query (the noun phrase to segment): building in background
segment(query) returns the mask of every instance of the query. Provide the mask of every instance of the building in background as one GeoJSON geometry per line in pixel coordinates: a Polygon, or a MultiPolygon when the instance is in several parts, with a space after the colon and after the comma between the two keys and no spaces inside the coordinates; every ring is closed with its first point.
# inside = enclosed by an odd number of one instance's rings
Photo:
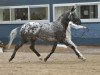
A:
{"type": "MultiPolygon", "coordinates": [[[[63,13],[70,10],[72,7],[72,6],[76,7],[76,12],[81,19],[83,25],[87,26],[89,29],[88,33],[87,30],[83,29],[75,30],[73,28],[72,32],[73,31],[72,35],[73,37],[73,41],[74,41],[79,45],[99,45],[100,43],[99,39],[100,41],[100,1],[98,0],[4,0],[0,0],[0,38],[3,42],[7,43],[9,39],[9,34],[12,29],[16,27],[20,26],[25,23],[28,22],[32,21],[43,22],[50,22],[54,21],[63,13]],[[85,33],[84,35],[82,34],[85,33]]],[[[15,42],[17,42],[18,39],[17,38],[15,42]]]]}

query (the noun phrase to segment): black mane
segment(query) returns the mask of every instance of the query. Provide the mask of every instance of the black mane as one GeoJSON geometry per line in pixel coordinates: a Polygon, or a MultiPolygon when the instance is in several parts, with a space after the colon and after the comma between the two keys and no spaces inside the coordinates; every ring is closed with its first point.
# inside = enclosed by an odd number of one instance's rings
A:
{"type": "Polygon", "coordinates": [[[64,26],[65,30],[68,26],[69,21],[70,21],[68,17],[70,13],[69,12],[65,12],[67,13],[64,13],[60,16],[62,16],[61,24],[64,26]]]}

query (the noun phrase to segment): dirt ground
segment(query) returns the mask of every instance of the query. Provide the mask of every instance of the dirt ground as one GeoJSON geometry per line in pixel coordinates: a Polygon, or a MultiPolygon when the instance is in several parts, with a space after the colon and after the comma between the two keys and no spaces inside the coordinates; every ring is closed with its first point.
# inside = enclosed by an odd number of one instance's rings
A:
{"type": "MultiPolygon", "coordinates": [[[[77,58],[77,57],[73,51],[69,48],[65,49],[67,48],[59,48],[57,47],[56,51],[50,58],[46,63],[42,61],[40,61],[36,55],[32,52],[29,50],[28,45],[26,45],[22,47],[17,53],[15,59],[10,62],[8,62],[9,59],[12,53],[13,49],[12,50],[13,46],[10,50],[6,50],[6,52],[2,53],[0,53],[0,75],[100,75],[100,47],[98,46],[78,46],[78,48],[87,59],[85,62],[77,58]]],[[[39,46],[35,47],[40,50],[37,50],[40,52],[43,58],[46,57],[46,56],[49,52],[51,48],[51,46],[39,46]]]]}

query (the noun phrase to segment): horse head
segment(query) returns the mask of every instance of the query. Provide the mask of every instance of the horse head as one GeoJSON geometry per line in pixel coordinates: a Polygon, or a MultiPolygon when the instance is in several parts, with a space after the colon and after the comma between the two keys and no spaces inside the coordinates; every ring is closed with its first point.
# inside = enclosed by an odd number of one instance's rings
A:
{"type": "Polygon", "coordinates": [[[72,8],[68,17],[69,21],[71,21],[76,24],[79,25],[81,25],[81,21],[77,14],[76,15],[75,9],[77,8],[72,7],[72,8]]]}
{"type": "Polygon", "coordinates": [[[65,28],[69,27],[68,26],[69,21],[71,21],[76,24],[79,25],[81,25],[81,21],[79,17],[77,15],[75,11],[75,8],[73,6],[72,9],[68,12],[63,13],[57,20],[61,22],[61,23],[64,27],[65,28]]]}

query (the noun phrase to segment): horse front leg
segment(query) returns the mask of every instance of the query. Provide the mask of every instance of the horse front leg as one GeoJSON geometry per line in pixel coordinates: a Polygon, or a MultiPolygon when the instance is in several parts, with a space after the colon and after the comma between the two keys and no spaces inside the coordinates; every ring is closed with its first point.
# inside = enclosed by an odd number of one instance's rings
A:
{"type": "Polygon", "coordinates": [[[49,58],[51,55],[52,54],[53,54],[56,48],[57,44],[57,43],[56,41],[53,45],[52,49],[50,53],[50,54],[47,55],[46,58],[44,58],[45,63],[49,58]]]}
{"type": "Polygon", "coordinates": [[[66,40],[65,41],[65,45],[68,46],[73,49],[75,53],[78,57],[78,58],[83,60],[84,61],[87,59],[84,57],[83,56],[77,48],[77,46],[70,40],[72,39],[68,39],[66,40]]]}
{"type": "Polygon", "coordinates": [[[42,60],[42,58],[40,54],[35,48],[35,40],[30,40],[31,44],[30,48],[39,58],[39,60],[42,60]]]}
{"type": "Polygon", "coordinates": [[[25,43],[23,42],[20,43],[16,45],[12,55],[10,59],[9,58],[9,62],[12,61],[13,58],[15,57],[16,53],[20,47],[25,43]]]}

